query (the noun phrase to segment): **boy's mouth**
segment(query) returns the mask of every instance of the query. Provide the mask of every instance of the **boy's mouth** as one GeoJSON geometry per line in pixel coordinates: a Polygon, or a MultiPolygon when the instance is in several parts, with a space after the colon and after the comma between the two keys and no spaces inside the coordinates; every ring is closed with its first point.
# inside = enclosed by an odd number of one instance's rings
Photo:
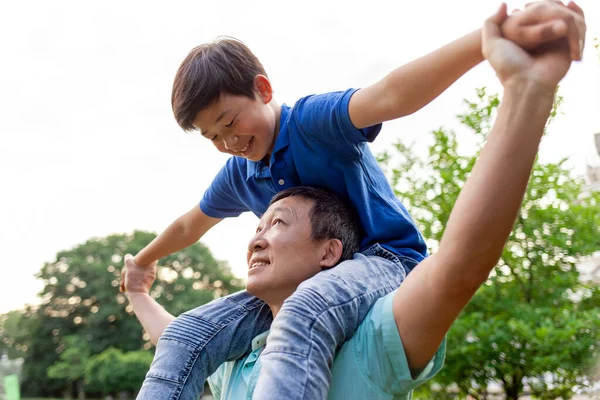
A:
{"type": "Polygon", "coordinates": [[[248,142],[244,148],[240,150],[240,152],[242,155],[242,156],[246,157],[251,153],[254,136],[248,142]]]}

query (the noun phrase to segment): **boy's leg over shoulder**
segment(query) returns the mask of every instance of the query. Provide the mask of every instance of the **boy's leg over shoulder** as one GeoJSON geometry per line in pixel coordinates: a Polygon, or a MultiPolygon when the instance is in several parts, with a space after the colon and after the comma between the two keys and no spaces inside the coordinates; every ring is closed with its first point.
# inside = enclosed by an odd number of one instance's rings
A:
{"type": "Polygon", "coordinates": [[[262,367],[252,397],[256,399],[323,399],[327,398],[331,376],[330,368],[337,348],[352,336],[375,302],[380,298],[398,288],[406,276],[406,272],[417,264],[415,260],[401,258],[375,244],[365,252],[356,254],[352,260],[348,260],[305,281],[298,288],[284,303],[272,324],[266,347],[261,356],[262,367]]]}
{"type": "Polygon", "coordinates": [[[223,362],[239,358],[251,350],[251,341],[257,335],[269,329],[272,319],[272,314],[269,308],[264,302],[244,291],[242,291],[216,300],[181,315],[168,326],[158,342],[155,357],[137,398],[142,399],[197,400],[202,393],[205,381],[223,362]]]}

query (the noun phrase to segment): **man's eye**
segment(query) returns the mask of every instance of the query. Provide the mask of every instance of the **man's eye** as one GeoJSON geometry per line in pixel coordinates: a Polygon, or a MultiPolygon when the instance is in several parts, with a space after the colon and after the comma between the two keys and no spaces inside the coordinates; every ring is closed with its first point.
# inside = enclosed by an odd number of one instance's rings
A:
{"type": "Polygon", "coordinates": [[[257,227],[256,232],[254,233],[258,233],[263,229],[261,227],[257,227]]]}
{"type": "Polygon", "coordinates": [[[273,220],[272,225],[275,225],[279,223],[283,223],[284,222],[280,219],[277,218],[273,220]]]}

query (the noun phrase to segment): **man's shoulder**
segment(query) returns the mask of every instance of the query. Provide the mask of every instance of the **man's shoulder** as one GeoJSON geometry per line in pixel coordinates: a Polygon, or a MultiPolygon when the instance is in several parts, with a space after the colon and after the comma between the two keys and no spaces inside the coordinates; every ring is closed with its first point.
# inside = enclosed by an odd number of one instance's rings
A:
{"type": "Polygon", "coordinates": [[[392,309],[392,304],[394,296],[398,289],[395,290],[380,298],[373,304],[368,313],[367,316],[360,325],[358,329],[373,329],[374,325],[380,325],[384,316],[388,315],[392,309]]]}

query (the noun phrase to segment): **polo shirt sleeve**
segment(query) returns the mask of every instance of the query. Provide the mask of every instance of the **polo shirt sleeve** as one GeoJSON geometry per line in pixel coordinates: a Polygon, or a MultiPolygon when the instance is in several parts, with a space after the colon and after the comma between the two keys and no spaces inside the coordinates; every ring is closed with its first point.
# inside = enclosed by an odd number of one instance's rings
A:
{"type": "Polygon", "coordinates": [[[249,211],[248,207],[243,203],[237,194],[235,187],[244,187],[240,182],[245,179],[241,174],[239,168],[235,163],[234,157],[230,157],[222,169],[217,174],[203,196],[199,205],[202,212],[210,217],[217,218],[237,217],[244,212],[249,211]]]}
{"type": "Polygon", "coordinates": [[[358,89],[350,89],[343,92],[335,92],[304,97],[297,102],[293,109],[294,118],[301,134],[312,141],[343,153],[356,152],[355,148],[357,144],[364,142],[372,142],[377,136],[381,129],[381,124],[361,129],[357,129],[352,123],[349,116],[349,102],[352,96],[358,89]]]}
{"type": "Polygon", "coordinates": [[[446,338],[442,342],[438,350],[429,363],[417,377],[412,378],[402,343],[393,314],[392,306],[395,291],[383,298],[375,305],[372,312],[357,330],[354,349],[356,358],[362,372],[363,377],[380,390],[391,395],[396,396],[409,393],[417,387],[432,378],[436,373],[440,371],[444,363],[446,344],[446,338]]]}

